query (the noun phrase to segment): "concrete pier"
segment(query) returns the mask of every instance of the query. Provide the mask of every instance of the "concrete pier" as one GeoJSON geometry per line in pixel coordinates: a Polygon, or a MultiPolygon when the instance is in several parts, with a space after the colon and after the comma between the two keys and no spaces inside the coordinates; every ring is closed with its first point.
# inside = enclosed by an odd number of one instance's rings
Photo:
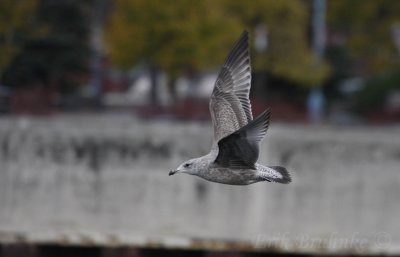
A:
{"type": "Polygon", "coordinates": [[[211,124],[138,121],[130,117],[116,116],[63,116],[48,118],[0,118],[0,242],[22,242],[82,245],[129,245],[180,248],[245,249],[260,251],[319,253],[392,253],[400,254],[400,127],[351,127],[346,128],[280,124],[273,123],[262,145],[260,162],[271,165],[283,165],[292,171],[293,183],[288,185],[260,183],[245,187],[210,183],[189,175],[168,176],[168,171],[187,159],[207,153],[211,144],[212,134],[211,124]]]}

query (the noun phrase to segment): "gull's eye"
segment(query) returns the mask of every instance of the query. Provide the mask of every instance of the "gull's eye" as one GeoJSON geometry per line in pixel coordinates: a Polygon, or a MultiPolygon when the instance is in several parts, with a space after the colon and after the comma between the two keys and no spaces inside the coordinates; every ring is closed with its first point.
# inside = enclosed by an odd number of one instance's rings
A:
{"type": "Polygon", "coordinates": [[[184,168],[188,168],[193,164],[189,163],[185,163],[187,164],[184,164],[184,168]]]}

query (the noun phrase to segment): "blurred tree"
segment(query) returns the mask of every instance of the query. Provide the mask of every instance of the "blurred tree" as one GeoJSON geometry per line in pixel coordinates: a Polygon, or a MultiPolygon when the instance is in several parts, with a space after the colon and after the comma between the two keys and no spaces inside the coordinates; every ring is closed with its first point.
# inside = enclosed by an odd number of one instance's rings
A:
{"type": "MultiPolygon", "coordinates": [[[[243,28],[235,19],[221,15],[221,7],[209,0],[197,1],[178,0],[173,3],[160,0],[149,1],[145,0],[116,0],[115,8],[107,28],[106,40],[112,61],[121,67],[129,68],[140,62],[147,63],[153,71],[160,67],[168,72],[171,84],[183,68],[195,71],[220,64],[226,54],[226,49],[232,46],[232,42],[239,36],[243,28]]],[[[156,103],[155,89],[156,85],[153,83],[152,102],[156,103]]],[[[154,78],[155,72],[152,72],[154,78]]]]}
{"type": "Polygon", "coordinates": [[[315,59],[308,46],[307,35],[308,20],[307,9],[300,1],[275,1],[271,0],[263,1],[238,1],[220,0],[212,1],[206,0],[193,2],[182,0],[172,3],[159,0],[150,1],[144,0],[116,0],[115,8],[107,29],[106,37],[112,61],[118,65],[128,69],[139,62],[146,62],[154,67],[158,65],[165,69],[172,78],[176,77],[183,67],[190,67],[195,70],[220,66],[228,50],[244,28],[253,31],[255,27],[261,24],[265,25],[268,31],[268,50],[259,54],[255,60],[255,70],[286,78],[302,85],[312,85],[324,79],[328,74],[329,70],[327,64],[317,64],[315,59]]]}
{"type": "Polygon", "coordinates": [[[254,71],[266,71],[275,76],[285,78],[303,86],[312,86],[322,82],[329,74],[330,70],[328,64],[324,62],[318,62],[316,57],[312,52],[309,46],[308,34],[309,18],[309,13],[308,6],[301,1],[286,0],[282,1],[267,0],[239,1],[222,0],[229,14],[234,16],[240,20],[247,27],[256,30],[260,26],[264,26],[267,32],[268,38],[268,47],[265,51],[258,54],[254,60],[254,71]]]}
{"type": "Polygon", "coordinates": [[[333,82],[356,76],[364,77],[366,82],[363,88],[351,97],[351,107],[356,111],[363,114],[385,111],[386,102],[389,98],[389,96],[400,90],[399,77],[400,65],[399,50],[396,46],[393,30],[400,20],[400,1],[394,0],[354,0],[350,1],[342,0],[328,1],[328,24],[332,35],[331,44],[328,57],[331,61],[333,68],[332,80],[333,82]]]}
{"type": "Polygon", "coordinates": [[[338,64],[355,74],[372,76],[386,71],[400,68],[400,58],[398,58],[398,53],[399,49],[396,48],[392,34],[394,24],[400,22],[400,1],[394,0],[354,0],[350,1],[342,0],[328,1],[328,18],[329,26],[335,34],[340,34],[345,40],[341,47],[346,51],[348,56],[345,63],[338,64]]]}
{"type": "MultiPolygon", "coordinates": [[[[400,90],[400,71],[399,71],[387,74],[375,76],[369,80],[367,82],[364,88],[355,94],[353,105],[352,107],[357,111],[362,114],[372,113],[384,109],[387,104],[388,96],[392,95],[400,90]]],[[[400,115],[400,111],[399,109],[397,111],[400,115]]],[[[398,102],[397,107],[398,109],[398,102]]]]}
{"type": "Polygon", "coordinates": [[[39,0],[33,0],[29,1],[21,0],[1,0],[0,3],[0,73],[9,64],[12,59],[21,49],[26,39],[42,34],[44,31],[42,27],[31,25],[34,23],[36,10],[39,0]]]}
{"type": "MultiPolygon", "coordinates": [[[[84,82],[83,80],[88,71],[89,45],[89,22],[90,0],[81,1],[67,0],[60,1],[46,0],[41,0],[35,13],[36,23],[45,28],[49,32],[39,37],[32,37],[25,40],[23,50],[13,59],[4,72],[4,82],[11,87],[21,87],[42,86],[52,91],[66,93],[73,92],[80,85],[84,82]]],[[[34,29],[36,24],[29,24],[34,29]]]]}

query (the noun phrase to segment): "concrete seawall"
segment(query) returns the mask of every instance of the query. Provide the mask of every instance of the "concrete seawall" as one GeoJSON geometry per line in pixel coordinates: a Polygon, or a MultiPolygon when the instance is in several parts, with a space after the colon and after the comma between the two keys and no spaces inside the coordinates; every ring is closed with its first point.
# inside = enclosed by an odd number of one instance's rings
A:
{"type": "Polygon", "coordinates": [[[259,251],[307,252],[320,253],[400,253],[400,128],[341,128],[276,124],[273,123],[262,146],[261,163],[287,166],[293,175],[293,183],[288,185],[260,183],[245,187],[214,184],[189,175],[168,176],[168,171],[187,159],[205,154],[209,150],[212,136],[211,125],[194,123],[144,122],[125,117],[60,116],[52,118],[0,118],[0,242],[26,241],[35,243],[48,242],[65,244],[140,245],[191,248],[211,247],[218,249],[242,247],[259,251]]]}

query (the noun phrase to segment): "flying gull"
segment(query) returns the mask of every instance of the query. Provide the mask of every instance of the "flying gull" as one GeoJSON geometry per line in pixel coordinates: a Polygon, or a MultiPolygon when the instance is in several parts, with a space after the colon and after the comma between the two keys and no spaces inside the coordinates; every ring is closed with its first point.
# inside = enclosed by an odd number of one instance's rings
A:
{"type": "Polygon", "coordinates": [[[265,166],[257,163],[259,155],[259,145],[268,130],[270,115],[271,113],[269,108],[253,120],[249,95],[251,84],[251,71],[248,38],[248,32],[244,31],[232,49],[224,63],[216,80],[209,104],[214,130],[214,139],[210,153],[204,156],[189,160],[183,163],[176,169],[169,172],[169,176],[180,172],[198,176],[209,181],[226,184],[237,185],[247,185],[262,181],[274,182],[286,184],[291,182],[291,178],[289,173],[284,167],[278,166],[265,166]]]}

